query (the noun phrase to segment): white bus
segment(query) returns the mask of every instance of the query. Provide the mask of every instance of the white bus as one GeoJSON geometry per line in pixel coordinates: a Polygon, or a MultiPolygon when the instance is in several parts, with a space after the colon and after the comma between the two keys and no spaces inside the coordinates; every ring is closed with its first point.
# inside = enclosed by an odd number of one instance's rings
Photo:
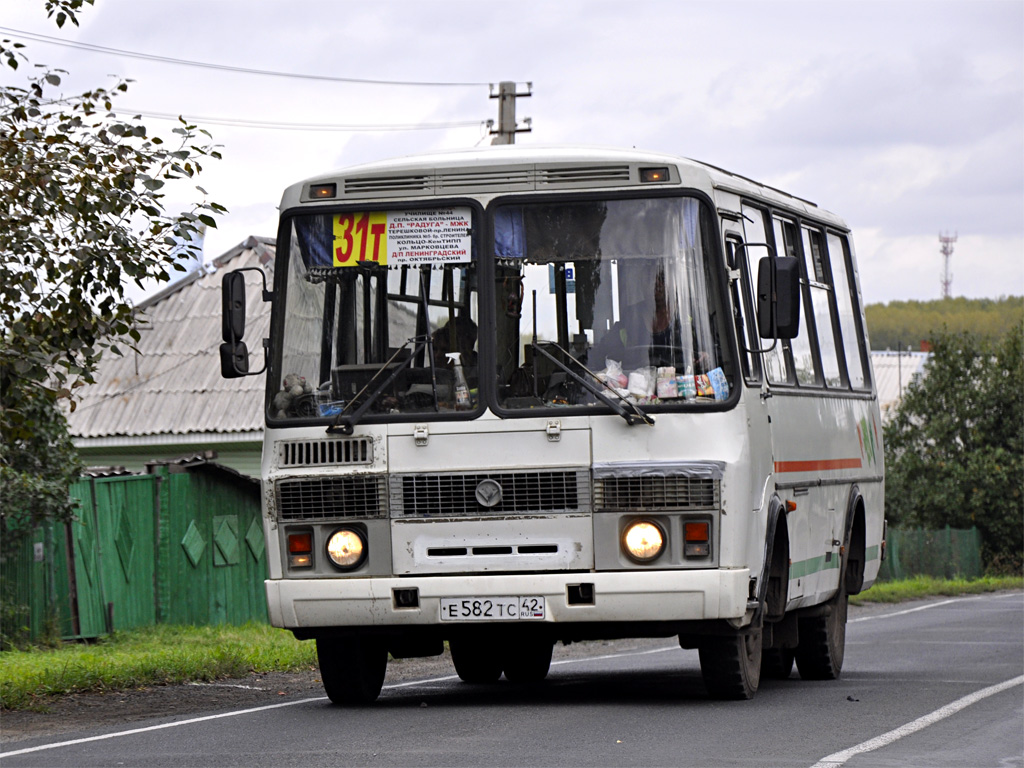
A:
{"type": "MultiPolygon", "coordinates": [[[[284,192],[273,277],[271,338],[265,341],[268,388],[262,476],[270,622],[316,644],[325,692],[335,704],[367,704],[379,696],[388,659],[441,654],[447,641],[457,674],[469,684],[536,682],[547,676],[554,643],[626,637],[677,637],[682,648],[697,649],[707,692],[714,698],[751,698],[763,676],[790,677],[795,659],[801,678],[835,679],[843,662],[848,597],[872,584],[884,552],[883,467],[880,425],[850,232],[841,219],[806,201],[697,161],[636,151],[505,146],[367,164],[298,183],[284,192]]],[[[242,274],[225,275],[222,373],[232,377],[248,373],[242,274]]]]}

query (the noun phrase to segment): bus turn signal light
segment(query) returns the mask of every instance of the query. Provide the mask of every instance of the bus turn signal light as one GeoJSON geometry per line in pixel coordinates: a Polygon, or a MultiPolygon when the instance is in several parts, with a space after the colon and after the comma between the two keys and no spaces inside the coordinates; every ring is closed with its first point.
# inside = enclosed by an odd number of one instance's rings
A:
{"type": "Polygon", "coordinates": [[[308,532],[294,533],[288,535],[289,564],[291,568],[306,568],[312,566],[312,533],[308,532]]]}
{"type": "Polygon", "coordinates": [[[684,554],[688,557],[707,557],[710,553],[710,527],[708,522],[686,522],[684,525],[684,554]]]}

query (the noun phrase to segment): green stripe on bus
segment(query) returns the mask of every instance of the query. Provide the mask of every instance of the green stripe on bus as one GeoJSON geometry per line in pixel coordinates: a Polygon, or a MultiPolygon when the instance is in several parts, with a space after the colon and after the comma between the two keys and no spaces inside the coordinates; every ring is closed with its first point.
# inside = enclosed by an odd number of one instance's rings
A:
{"type": "MultiPolygon", "coordinates": [[[[840,558],[835,555],[827,562],[825,554],[811,559],[790,563],[790,579],[801,578],[821,571],[839,568],[840,558]]],[[[865,560],[874,560],[879,558],[881,548],[877,545],[865,548],[865,560]]]]}
{"type": "Polygon", "coordinates": [[[825,555],[820,556],[797,562],[792,562],[790,566],[790,579],[801,578],[824,570],[835,569],[839,567],[840,560],[838,556],[833,556],[828,562],[825,555]]]}

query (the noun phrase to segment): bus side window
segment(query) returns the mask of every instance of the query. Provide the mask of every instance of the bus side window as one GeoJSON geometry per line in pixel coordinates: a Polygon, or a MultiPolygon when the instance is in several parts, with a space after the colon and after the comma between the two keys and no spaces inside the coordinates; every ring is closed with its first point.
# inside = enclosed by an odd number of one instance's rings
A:
{"type": "Polygon", "coordinates": [[[863,333],[860,325],[858,309],[852,294],[853,281],[849,271],[849,261],[846,238],[830,231],[827,235],[828,257],[832,274],[838,314],[850,385],[855,389],[865,389],[868,385],[865,373],[865,347],[863,333]]]}
{"type": "Polygon", "coordinates": [[[812,306],[821,363],[826,385],[830,387],[842,387],[844,383],[837,343],[839,336],[832,309],[832,286],[824,263],[825,257],[821,232],[805,226],[802,230],[802,239],[810,299],[812,306]]]}
{"type": "MultiPolygon", "coordinates": [[[[810,298],[808,294],[806,268],[801,276],[802,290],[803,316],[798,335],[788,342],[797,381],[801,386],[820,386],[821,378],[819,373],[820,367],[813,335],[813,319],[810,298]]],[[[776,247],[778,255],[794,257],[803,262],[797,236],[796,224],[792,221],[775,217],[773,221],[776,247]]]]}
{"type": "Polygon", "coordinates": [[[733,308],[735,331],[740,347],[740,357],[744,379],[753,382],[760,381],[760,369],[756,360],[757,356],[749,350],[759,349],[760,341],[753,320],[755,313],[750,301],[751,292],[749,287],[752,283],[750,276],[743,267],[744,263],[742,241],[739,235],[730,234],[726,236],[726,249],[727,261],[730,271],[738,277],[730,280],[730,296],[733,308]]]}
{"type": "MultiPolygon", "coordinates": [[[[758,264],[761,257],[768,255],[767,249],[756,245],[770,242],[769,234],[765,226],[764,215],[760,209],[747,205],[742,205],[745,243],[751,244],[742,250],[745,257],[745,271],[748,281],[746,288],[747,298],[751,307],[755,306],[753,302],[753,286],[756,280],[758,264]]],[[[770,383],[790,383],[789,368],[784,351],[784,342],[780,341],[770,351],[760,355],[762,365],[770,383]]]]}

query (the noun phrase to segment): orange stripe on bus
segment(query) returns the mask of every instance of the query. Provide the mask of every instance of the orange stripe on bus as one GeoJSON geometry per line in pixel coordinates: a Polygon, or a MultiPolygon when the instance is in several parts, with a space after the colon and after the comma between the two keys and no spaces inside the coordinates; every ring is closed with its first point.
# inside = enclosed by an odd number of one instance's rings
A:
{"type": "Polygon", "coordinates": [[[862,467],[862,460],[858,458],[845,458],[841,459],[811,460],[805,461],[785,461],[775,462],[775,473],[802,472],[843,469],[858,469],[862,467]]]}

